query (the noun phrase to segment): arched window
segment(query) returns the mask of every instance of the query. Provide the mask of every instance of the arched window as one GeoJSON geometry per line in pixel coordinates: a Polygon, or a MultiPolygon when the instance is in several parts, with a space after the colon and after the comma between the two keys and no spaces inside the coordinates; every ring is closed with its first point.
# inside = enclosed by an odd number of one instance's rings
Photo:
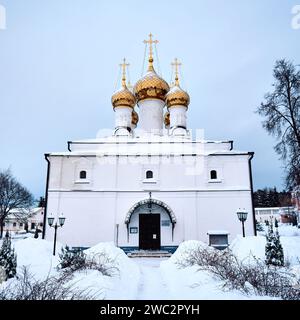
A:
{"type": "Polygon", "coordinates": [[[213,180],[217,179],[217,171],[215,170],[211,170],[210,173],[210,179],[213,180]]]}
{"type": "Polygon", "coordinates": [[[86,179],[86,171],[80,171],[80,179],[86,179]]]}
{"type": "Polygon", "coordinates": [[[146,179],[150,179],[153,178],[153,171],[149,170],[147,171],[146,172],[146,179]]]}

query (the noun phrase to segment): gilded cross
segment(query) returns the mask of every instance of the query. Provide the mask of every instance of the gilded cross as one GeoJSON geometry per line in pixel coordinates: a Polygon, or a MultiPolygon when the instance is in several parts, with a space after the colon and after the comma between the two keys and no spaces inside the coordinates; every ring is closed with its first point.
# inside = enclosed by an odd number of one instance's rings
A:
{"type": "Polygon", "coordinates": [[[175,61],[170,64],[174,67],[175,67],[175,85],[178,86],[179,86],[179,76],[178,78],[179,70],[179,66],[183,65],[181,63],[181,61],[180,63],[176,57],[174,60],[175,61]]]}
{"type": "Polygon", "coordinates": [[[127,67],[131,64],[127,63],[126,64],[126,60],[124,57],[123,62],[124,63],[120,64],[120,66],[122,69],[122,86],[125,87],[126,87],[126,67],[127,67]]]}
{"type": "Polygon", "coordinates": [[[149,36],[149,40],[146,40],[142,41],[146,44],[149,44],[149,63],[148,70],[153,70],[153,44],[157,44],[158,42],[158,40],[153,40],[152,38],[153,36],[150,32],[149,36]]]}

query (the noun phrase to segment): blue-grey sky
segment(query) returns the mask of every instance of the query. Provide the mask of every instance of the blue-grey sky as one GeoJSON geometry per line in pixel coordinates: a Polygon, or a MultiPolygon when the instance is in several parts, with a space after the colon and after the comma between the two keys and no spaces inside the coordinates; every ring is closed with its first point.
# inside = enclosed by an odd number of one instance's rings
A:
{"type": "Polygon", "coordinates": [[[10,167],[17,178],[33,192],[36,197],[44,194],[46,174],[45,152],[64,151],[68,140],[94,138],[99,128],[111,128],[114,124],[114,114],[110,101],[118,73],[118,65],[124,56],[130,61],[131,82],[135,82],[140,76],[144,53],[143,41],[151,31],[160,42],[158,46],[159,61],[163,77],[169,81],[171,73],[170,62],[177,56],[182,62],[182,86],[190,93],[191,101],[188,113],[188,124],[191,129],[205,128],[205,139],[234,139],[236,149],[256,152],[253,162],[254,187],[275,186],[282,190],[283,167],[273,149],[275,140],[262,129],[260,117],[254,112],[266,92],[272,88],[272,71],[275,60],[281,58],[290,59],[299,64],[300,42],[300,29],[296,30],[291,27],[292,7],[300,2],[292,0],[175,0],[129,1],[73,0],[0,0],[0,4],[6,7],[7,30],[0,30],[0,169],[10,167]]]}

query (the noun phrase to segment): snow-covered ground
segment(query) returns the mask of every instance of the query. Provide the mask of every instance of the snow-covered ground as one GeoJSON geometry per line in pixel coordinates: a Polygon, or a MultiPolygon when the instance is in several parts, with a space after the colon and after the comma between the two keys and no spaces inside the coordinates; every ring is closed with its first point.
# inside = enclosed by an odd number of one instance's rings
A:
{"type": "Polygon", "coordinates": [[[138,287],[136,299],[141,300],[163,300],[170,299],[170,293],[167,285],[163,278],[160,266],[162,261],[166,259],[154,258],[134,258],[135,263],[139,266],[141,275],[140,280],[138,287]]]}
{"type": "Polygon", "coordinates": [[[231,290],[229,291],[223,288],[224,284],[223,282],[215,278],[212,274],[207,271],[199,271],[197,266],[192,266],[181,268],[178,266],[178,262],[183,260],[187,256],[189,251],[197,249],[199,247],[206,247],[206,245],[199,241],[192,241],[187,241],[181,244],[177,250],[170,259],[161,263],[161,270],[170,292],[170,297],[173,299],[219,300],[242,300],[249,299],[253,300],[268,299],[275,299],[270,297],[254,296],[246,295],[236,290],[231,290]]]}
{"type": "MultiPolygon", "coordinates": [[[[206,245],[198,241],[187,241],[182,243],[170,259],[148,258],[129,258],[121,249],[117,248],[111,243],[101,243],[85,251],[87,255],[91,257],[104,252],[112,259],[119,272],[115,272],[112,276],[107,276],[96,270],[91,270],[76,272],[70,283],[82,290],[86,289],[96,299],[141,299],[145,300],[158,299],[199,299],[273,299],[269,297],[255,296],[248,296],[236,290],[224,290],[223,283],[207,271],[199,271],[196,266],[181,268],[177,264],[184,256],[187,250],[206,245]]],[[[24,239],[14,239],[13,243],[17,256],[18,272],[24,266],[28,267],[36,279],[44,279],[50,275],[57,275],[58,271],[59,258],[52,255],[53,243],[45,240],[30,238],[24,239]]],[[[284,251],[285,257],[291,263],[292,269],[300,271],[300,230],[295,227],[287,226],[280,226],[279,230],[284,251]]],[[[242,260],[247,258],[251,255],[264,260],[265,240],[264,233],[260,233],[257,237],[235,238],[230,247],[235,255],[242,260]]],[[[57,243],[57,253],[61,251],[61,245],[57,243]]]]}
{"type": "Polygon", "coordinates": [[[85,251],[86,255],[92,257],[100,253],[106,253],[108,257],[114,260],[114,264],[118,270],[115,271],[113,276],[102,275],[99,271],[93,270],[86,272],[77,272],[73,280],[73,282],[82,289],[88,289],[93,295],[100,299],[116,299],[120,300],[124,299],[135,299],[137,295],[137,291],[140,280],[140,270],[136,263],[127,257],[124,251],[114,246],[113,243],[101,243],[85,251]]]}

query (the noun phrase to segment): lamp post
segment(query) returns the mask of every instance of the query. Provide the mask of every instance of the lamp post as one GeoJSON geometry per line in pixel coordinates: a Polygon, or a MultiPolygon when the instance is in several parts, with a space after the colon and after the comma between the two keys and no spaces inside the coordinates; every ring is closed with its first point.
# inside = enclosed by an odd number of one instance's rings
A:
{"type": "Polygon", "coordinates": [[[56,250],[56,246],[57,230],[58,228],[63,226],[66,218],[62,215],[58,218],[58,222],[56,218],[55,224],[54,222],[55,218],[52,216],[48,217],[48,224],[49,226],[54,228],[54,241],[53,254],[55,257],[56,250]]]}
{"type": "Polygon", "coordinates": [[[243,210],[239,209],[238,211],[237,209],[237,214],[238,218],[242,223],[243,238],[244,236],[245,238],[245,232],[244,223],[247,219],[248,212],[244,209],[243,210]]]}

